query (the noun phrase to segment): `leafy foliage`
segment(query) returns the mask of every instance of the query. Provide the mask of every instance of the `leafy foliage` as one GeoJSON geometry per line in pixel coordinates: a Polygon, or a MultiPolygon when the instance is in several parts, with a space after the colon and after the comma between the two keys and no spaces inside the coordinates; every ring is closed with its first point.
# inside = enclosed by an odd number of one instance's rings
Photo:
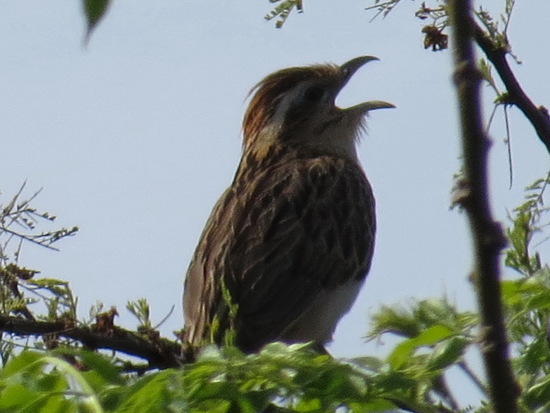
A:
{"type": "Polygon", "coordinates": [[[303,12],[303,5],[302,0],[268,0],[272,3],[278,3],[278,5],[268,14],[264,17],[267,21],[271,20],[276,19],[275,24],[277,28],[282,28],[282,27],[293,10],[297,10],[299,12],[303,12]]]}
{"type": "Polygon", "coordinates": [[[79,227],[64,228],[36,233],[36,228],[39,223],[54,222],[56,217],[47,212],[41,212],[34,208],[31,204],[40,193],[40,190],[28,197],[24,197],[23,193],[27,183],[23,183],[17,193],[5,204],[0,204],[0,264],[5,265],[12,259],[17,262],[20,250],[23,243],[31,243],[54,250],[58,249],[52,245],[65,238],[76,234],[79,227]]]}
{"type": "Polygon", "coordinates": [[[521,274],[519,279],[504,281],[502,287],[503,300],[507,307],[507,321],[509,335],[517,356],[513,361],[518,380],[524,391],[520,400],[527,411],[546,412],[550,410],[550,331],[550,267],[543,263],[543,259],[532,244],[538,236],[542,237],[541,244],[549,240],[543,236],[543,229],[548,226],[548,209],[543,202],[543,195],[550,181],[550,175],[543,179],[537,180],[526,189],[526,201],[513,211],[513,222],[507,233],[511,245],[506,254],[505,259],[506,265],[521,274]]]}
{"type": "Polygon", "coordinates": [[[50,411],[124,412],[129,411],[152,412],[186,411],[193,412],[220,412],[231,411],[254,412],[263,411],[273,400],[290,411],[334,411],[340,404],[366,411],[382,411],[392,407],[392,403],[383,399],[383,392],[367,384],[368,374],[351,364],[339,363],[327,355],[320,355],[307,349],[305,345],[286,346],[276,343],[268,346],[258,354],[246,356],[231,347],[223,350],[208,348],[195,363],[180,370],[166,370],[137,379],[122,374],[104,356],[86,351],[73,352],[80,370],[62,359],[66,354],[51,355],[28,351],[11,360],[0,374],[0,408],[4,411],[36,411],[47,406],[50,411]]]}
{"type": "MultiPolygon", "coordinates": [[[[55,279],[35,279],[39,271],[29,269],[18,265],[23,246],[27,244],[33,244],[52,250],[57,250],[54,244],[67,237],[73,236],[78,231],[78,227],[56,229],[45,231],[37,232],[37,227],[54,222],[56,217],[47,212],[40,212],[31,205],[40,192],[39,190],[29,197],[23,195],[26,186],[25,182],[13,197],[4,205],[0,205],[0,316],[15,315],[29,320],[64,319],[75,319],[76,300],[71,291],[67,282],[55,279]],[[42,303],[46,311],[46,315],[36,316],[29,306],[42,303]]],[[[11,340],[4,337],[0,343],[0,356],[3,363],[7,361],[16,347],[21,346],[25,347],[27,340],[15,339],[11,340]]],[[[47,347],[54,344],[47,337],[43,340],[34,344],[41,347],[47,347]]]]}

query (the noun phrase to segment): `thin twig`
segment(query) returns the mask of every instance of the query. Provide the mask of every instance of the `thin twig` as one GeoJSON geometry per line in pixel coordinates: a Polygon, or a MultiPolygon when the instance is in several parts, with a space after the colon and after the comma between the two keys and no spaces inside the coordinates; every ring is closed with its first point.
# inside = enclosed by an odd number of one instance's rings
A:
{"type": "Polygon", "coordinates": [[[479,378],[471,369],[466,362],[463,361],[458,363],[459,368],[468,376],[482,393],[486,395],[487,393],[487,389],[486,387],[479,378]]]}
{"type": "Polygon", "coordinates": [[[10,229],[6,227],[0,226],[0,231],[11,235],[39,246],[44,247],[47,249],[55,251],[59,251],[59,249],[48,244],[45,242],[52,242],[49,239],[41,240],[50,234],[42,234],[34,235],[24,234],[10,229]]]}
{"type": "Polygon", "coordinates": [[[550,117],[547,109],[543,106],[537,107],[524,92],[519,82],[515,76],[506,58],[508,51],[503,47],[496,46],[485,32],[479,25],[472,21],[473,32],[475,41],[495,68],[507,90],[507,103],[517,106],[523,113],[533,126],[537,134],[550,153],[550,117]]]}
{"type": "Polygon", "coordinates": [[[509,175],[509,189],[511,189],[513,185],[513,163],[511,143],[511,137],[509,117],[507,107],[505,104],[503,107],[505,123],[506,137],[506,143],[508,159],[509,175]]]}
{"type": "Polygon", "coordinates": [[[489,201],[487,170],[487,156],[490,143],[484,131],[481,115],[480,87],[482,78],[474,55],[473,38],[476,29],[471,14],[472,5],[470,0],[447,0],[451,21],[454,44],[455,71],[454,77],[459,104],[465,174],[468,190],[460,201],[467,213],[474,244],[475,267],[472,278],[475,284],[480,316],[480,345],[488,380],[488,392],[494,413],[516,413],[518,392],[510,364],[508,344],[506,335],[500,289],[500,254],[506,243],[502,228],[493,218],[489,201]]]}

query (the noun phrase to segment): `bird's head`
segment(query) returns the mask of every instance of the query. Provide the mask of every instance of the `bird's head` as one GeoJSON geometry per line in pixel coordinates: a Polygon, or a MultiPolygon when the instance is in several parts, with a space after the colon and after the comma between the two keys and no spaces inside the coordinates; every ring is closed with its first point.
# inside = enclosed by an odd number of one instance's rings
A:
{"type": "Polygon", "coordinates": [[[251,90],[252,97],[243,120],[244,150],[263,152],[273,145],[306,146],[325,153],[345,156],[355,159],[355,142],[364,124],[365,114],[372,109],[393,108],[392,104],[382,101],[368,101],[343,110],[335,105],[335,99],[340,91],[359,68],[368,62],[379,59],[371,56],[360,56],[340,66],[330,64],[288,68],[276,72],[267,76],[251,90]]]}

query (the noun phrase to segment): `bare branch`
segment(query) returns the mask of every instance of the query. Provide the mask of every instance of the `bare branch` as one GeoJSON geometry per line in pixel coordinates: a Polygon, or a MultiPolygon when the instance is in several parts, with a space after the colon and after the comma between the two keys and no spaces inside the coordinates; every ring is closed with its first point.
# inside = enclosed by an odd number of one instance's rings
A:
{"type": "Polygon", "coordinates": [[[496,45],[480,26],[472,21],[471,24],[473,28],[474,39],[497,71],[507,90],[507,98],[506,103],[512,104],[518,107],[532,124],[537,134],[550,153],[550,118],[547,109],[543,106],[537,107],[525,93],[514,74],[506,58],[508,52],[505,47],[496,45]]]}
{"type": "Polygon", "coordinates": [[[167,368],[178,367],[187,361],[181,359],[181,346],[169,340],[154,336],[146,336],[114,326],[107,331],[102,331],[96,327],[72,326],[65,321],[51,322],[31,321],[16,317],[0,316],[0,331],[20,336],[35,336],[52,335],[78,341],[88,348],[95,349],[107,349],[120,352],[147,360],[150,368],[167,368]]]}
{"type": "Polygon", "coordinates": [[[468,215],[474,246],[475,266],[472,278],[475,284],[480,314],[480,344],[489,383],[489,397],[495,413],[517,413],[518,388],[514,379],[509,359],[509,352],[504,321],[500,287],[500,253],[506,244],[506,239],[499,223],[495,222],[491,212],[488,194],[487,167],[487,156],[490,143],[484,131],[481,113],[480,87],[482,79],[481,74],[477,66],[472,39],[475,33],[475,27],[470,13],[471,7],[471,0],[447,0],[451,22],[454,45],[455,71],[454,76],[459,104],[464,162],[464,168],[467,190],[460,201],[468,215]]]}

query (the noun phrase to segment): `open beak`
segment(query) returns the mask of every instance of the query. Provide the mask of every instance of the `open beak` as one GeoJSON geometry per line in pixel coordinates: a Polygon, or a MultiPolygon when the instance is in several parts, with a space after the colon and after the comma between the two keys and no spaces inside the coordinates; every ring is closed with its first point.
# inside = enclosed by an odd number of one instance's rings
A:
{"type": "MultiPolygon", "coordinates": [[[[357,70],[370,61],[379,60],[377,57],[371,56],[360,56],[349,61],[340,66],[340,70],[342,74],[342,80],[339,86],[339,91],[347,84],[349,80],[357,71],[357,70]]],[[[346,109],[347,110],[365,113],[371,110],[390,108],[396,108],[393,104],[383,101],[376,100],[372,101],[367,101],[346,109]]]]}

